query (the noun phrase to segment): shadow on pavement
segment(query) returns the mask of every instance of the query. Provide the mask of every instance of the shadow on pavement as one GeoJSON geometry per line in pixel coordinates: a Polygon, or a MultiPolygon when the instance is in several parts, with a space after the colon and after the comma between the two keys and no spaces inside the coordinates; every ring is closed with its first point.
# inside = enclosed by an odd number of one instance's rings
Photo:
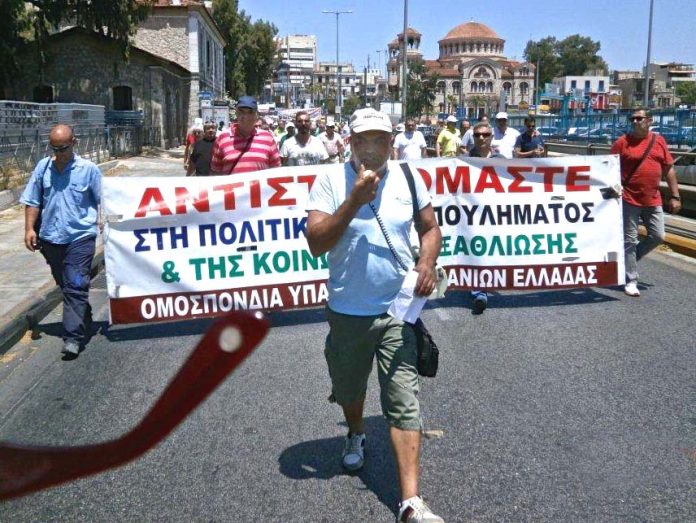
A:
{"type": "Polygon", "coordinates": [[[285,449],[279,457],[279,470],[286,477],[297,480],[315,479],[328,480],[336,476],[347,475],[355,475],[360,478],[366,488],[377,495],[378,499],[396,515],[396,508],[400,499],[398,476],[389,438],[388,425],[381,416],[371,416],[364,419],[366,437],[365,458],[365,467],[357,473],[352,474],[344,470],[341,463],[341,454],[344,442],[344,437],[327,438],[302,442],[285,449]]]}
{"type": "MultiPolygon", "coordinates": [[[[492,309],[499,308],[547,307],[563,305],[575,305],[616,301],[619,299],[608,295],[591,288],[581,288],[579,289],[572,289],[541,291],[501,291],[489,292],[488,308],[492,309]]],[[[472,309],[473,301],[470,296],[470,291],[454,290],[448,292],[444,299],[427,301],[425,308],[432,309],[443,307],[455,307],[472,309]]],[[[611,288],[612,291],[618,288],[611,288]]]]}

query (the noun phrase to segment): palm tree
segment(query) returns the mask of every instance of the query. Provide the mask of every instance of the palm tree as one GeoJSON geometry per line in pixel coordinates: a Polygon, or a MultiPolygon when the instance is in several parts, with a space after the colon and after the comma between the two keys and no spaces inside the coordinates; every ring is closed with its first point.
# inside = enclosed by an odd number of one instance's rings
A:
{"type": "Polygon", "coordinates": [[[449,113],[453,113],[457,103],[457,98],[454,94],[450,94],[446,96],[446,97],[448,104],[449,104],[447,112],[449,113]]]}

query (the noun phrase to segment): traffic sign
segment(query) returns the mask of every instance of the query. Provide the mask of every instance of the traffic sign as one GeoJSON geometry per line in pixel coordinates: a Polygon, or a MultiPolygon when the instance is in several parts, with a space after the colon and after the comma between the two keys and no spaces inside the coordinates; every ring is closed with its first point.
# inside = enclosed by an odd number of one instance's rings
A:
{"type": "Polygon", "coordinates": [[[200,91],[198,94],[199,101],[200,100],[212,100],[213,97],[212,92],[208,91],[200,91]]]}

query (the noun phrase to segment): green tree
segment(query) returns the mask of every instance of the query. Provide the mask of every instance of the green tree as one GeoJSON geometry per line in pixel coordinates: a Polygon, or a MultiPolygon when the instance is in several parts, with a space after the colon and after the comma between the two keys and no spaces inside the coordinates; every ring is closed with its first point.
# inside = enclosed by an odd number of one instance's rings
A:
{"type": "Polygon", "coordinates": [[[581,75],[588,71],[595,70],[607,71],[608,67],[605,61],[597,54],[601,47],[601,43],[590,38],[576,34],[559,41],[554,36],[548,36],[538,41],[528,41],[524,51],[524,58],[529,62],[535,64],[539,61],[539,83],[542,88],[546,83],[550,83],[553,77],[571,75],[581,75]]]}
{"type": "Polygon", "coordinates": [[[256,95],[262,91],[265,80],[269,77],[277,62],[276,49],[274,38],[277,34],[277,29],[273,24],[263,21],[251,22],[250,16],[238,8],[238,0],[214,0],[213,18],[227,41],[225,49],[225,69],[227,90],[230,97],[237,98],[241,95],[246,94],[256,95]]]}
{"type": "Polygon", "coordinates": [[[438,74],[429,75],[423,60],[415,61],[409,63],[408,84],[408,93],[406,112],[405,116],[419,116],[423,114],[430,114],[434,102],[436,97],[437,86],[437,82],[439,78],[438,74]]]}
{"type": "Polygon", "coordinates": [[[559,58],[561,65],[561,74],[565,76],[570,75],[581,75],[590,70],[599,70],[606,72],[608,67],[605,61],[598,55],[601,45],[599,41],[594,41],[588,37],[583,37],[577,34],[568,37],[558,42],[556,46],[556,53],[559,58]]]}
{"type": "Polygon", "coordinates": [[[0,11],[2,15],[0,22],[0,34],[4,35],[0,41],[0,87],[4,88],[16,70],[15,51],[18,47],[33,41],[42,60],[45,55],[49,33],[54,28],[66,24],[74,25],[106,35],[117,41],[121,46],[125,57],[128,52],[130,39],[139,22],[147,18],[154,0],[30,0],[26,2],[14,0],[0,0],[0,11]],[[32,31],[27,33],[29,27],[32,31]]]}
{"type": "Polygon", "coordinates": [[[556,46],[558,43],[555,37],[549,36],[536,42],[531,40],[527,42],[524,52],[524,56],[525,60],[536,65],[539,64],[539,82],[542,87],[547,83],[550,83],[554,76],[558,76],[561,70],[558,57],[556,54],[556,46]]]}
{"type": "Polygon", "coordinates": [[[347,116],[352,115],[354,111],[363,106],[363,101],[362,97],[355,95],[351,95],[342,100],[343,104],[342,109],[342,115],[347,116]]]}
{"type": "Polygon", "coordinates": [[[23,0],[0,0],[0,12],[4,13],[0,18],[0,34],[3,35],[0,39],[0,96],[3,95],[4,88],[8,85],[10,80],[15,75],[18,66],[16,62],[15,53],[17,48],[22,42],[21,32],[27,28],[29,24],[23,0]]]}
{"type": "Polygon", "coordinates": [[[676,95],[680,98],[682,104],[696,105],[696,82],[679,82],[676,87],[675,91],[676,95]]]}

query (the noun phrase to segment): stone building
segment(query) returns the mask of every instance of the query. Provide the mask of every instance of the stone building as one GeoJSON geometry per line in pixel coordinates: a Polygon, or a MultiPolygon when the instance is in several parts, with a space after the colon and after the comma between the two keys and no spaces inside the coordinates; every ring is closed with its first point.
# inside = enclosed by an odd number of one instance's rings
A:
{"type": "MultiPolygon", "coordinates": [[[[455,26],[439,42],[439,57],[435,60],[424,60],[428,72],[438,76],[438,89],[433,108],[439,112],[477,117],[483,114],[491,114],[498,110],[524,110],[533,103],[536,69],[534,64],[506,59],[504,52],[504,41],[491,28],[481,23],[471,21],[455,26]]],[[[396,40],[389,45],[390,57],[390,87],[399,83],[400,46],[404,35],[399,34],[396,40]]],[[[410,28],[407,32],[407,56],[409,61],[419,57],[420,33],[410,28]]]]}
{"type": "Polygon", "coordinates": [[[156,130],[155,135],[161,137],[161,146],[170,147],[182,143],[188,126],[200,114],[199,93],[207,90],[213,99],[225,99],[224,51],[225,41],[215,24],[205,2],[194,0],[157,0],[149,17],[139,25],[129,52],[129,58],[126,62],[116,41],[97,33],[74,27],[64,29],[52,35],[45,55],[44,65],[40,67],[34,51],[28,49],[19,57],[24,67],[12,85],[11,94],[14,99],[39,102],[70,102],[87,104],[104,105],[107,111],[133,111],[141,113],[142,124],[156,130]]]}

